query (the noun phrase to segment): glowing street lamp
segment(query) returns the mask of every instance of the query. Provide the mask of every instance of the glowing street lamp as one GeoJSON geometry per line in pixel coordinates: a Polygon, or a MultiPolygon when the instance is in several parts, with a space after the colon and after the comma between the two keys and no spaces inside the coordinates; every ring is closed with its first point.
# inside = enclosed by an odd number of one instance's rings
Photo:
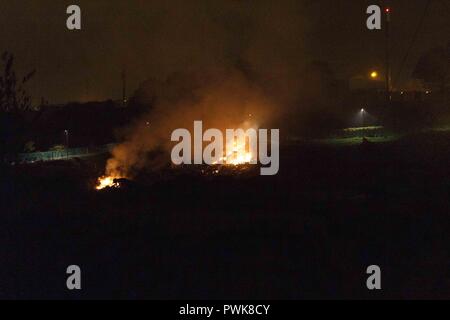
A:
{"type": "Polygon", "coordinates": [[[363,107],[360,111],[362,120],[362,127],[366,126],[365,125],[364,117],[365,113],[365,109],[363,107]]]}
{"type": "Polygon", "coordinates": [[[66,147],[67,148],[69,148],[69,130],[65,129],[67,130],[64,130],[65,139],[66,147]]]}
{"type": "Polygon", "coordinates": [[[375,79],[379,78],[377,77],[379,76],[377,71],[372,71],[370,74],[370,78],[375,80],[375,79]]]}

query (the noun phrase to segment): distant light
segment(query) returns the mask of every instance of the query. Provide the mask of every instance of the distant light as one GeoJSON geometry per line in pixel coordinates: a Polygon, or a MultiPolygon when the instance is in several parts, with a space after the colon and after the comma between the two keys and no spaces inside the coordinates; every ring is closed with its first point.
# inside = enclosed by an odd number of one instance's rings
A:
{"type": "Polygon", "coordinates": [[[363,109],[362,107],[361,112],[364,113],[365,111],[364,107],[363,109]]]}
{"type": "Polygon", "coordinates": [[[370,77],[373,79],[379,78],[378,77],[378,72],[377,71],[373,71],[370,73],[370,77]]]}
{"type": "Polygon", "coordinates": [[[390,8],[386,8],[385,11],[386,13],[390,13],[391,9],[390,8]]]}
{"type": "Polygon", "coordinates": [[[429,94],[430,92],[431,91],[426,91],[426,94],[429,94]]]}

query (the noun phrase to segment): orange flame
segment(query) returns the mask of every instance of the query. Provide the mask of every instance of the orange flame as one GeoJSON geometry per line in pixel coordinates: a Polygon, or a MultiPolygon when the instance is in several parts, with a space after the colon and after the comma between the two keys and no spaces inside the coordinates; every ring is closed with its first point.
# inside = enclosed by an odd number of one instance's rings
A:
{"type": "MultiPolygon", "coordinates": [[[[233,143],[232,150],[233,151],[229,152],[222,157],[220,159],[221,162],[226,165],[238,165],[250,163],[252,159],[252,153],[246,150],[246,144],[241,142],[234,141],[233,143]]],[[[217,164],[217,161],[216,163],[213,164],[217,164]]]]}
{"type": "Polygon", "coordinates": [[[96,189],[99,190],[109,187],[112,188],[117,188],[120,186],[119,183],[114,181],[117,177],[107,176],[101,176],[103,177],[99,177],[97,182],[96,189]]]}

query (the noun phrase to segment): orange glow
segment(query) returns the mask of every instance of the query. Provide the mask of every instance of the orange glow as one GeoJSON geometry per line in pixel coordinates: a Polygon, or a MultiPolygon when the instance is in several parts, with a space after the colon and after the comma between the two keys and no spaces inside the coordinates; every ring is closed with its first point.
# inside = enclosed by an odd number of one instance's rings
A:
{"type": "MultiPolygon", "coordinates": [[[[233,143],[229,143],[226,149],[230,149],[233,151],[226,153],[226,151],[224,156],[220,158],[220,162],[226,165],[235,165],[247,164],[251,162],[253,158],[252,152],[246,150],[246,144],[235,140],[233,143]]],[[[217,162],[212,164],[219,164],[217,162]]]]}
{"type": "Polygon", "coordinates": [[[119,183],[118,183],[113,180],[117,179],[117,177],[107,176],[103,176],[99,178],[98,179],[96,189],[99,190],[109,187],[113,188],[117,188],[120,186],[119,183]]]}
{"type": "Polygon", "coordinates": [[[252,160],[252,156],[251,152],[247,152],[245,143],[241,144],[242,143],[239,144],[235,141],[232,149],[233,151],[225,156],[223,159],[226,164],[236,165],[248,163],[252,160]]]}

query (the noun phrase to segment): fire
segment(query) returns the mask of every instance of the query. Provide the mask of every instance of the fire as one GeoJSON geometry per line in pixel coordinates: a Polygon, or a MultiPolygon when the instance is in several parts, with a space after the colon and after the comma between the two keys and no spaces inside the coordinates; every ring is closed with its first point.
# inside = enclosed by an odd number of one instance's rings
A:
{"type": "Polygon", "coordinates": [[[239,143],[235,141],[234,140],[232,148],[228,148],[233,150],[232,151],[227,153],[224,157],[220,158],[220,161],[226,165],[235,165],[247,164],[251,162],[252,158],[252,153],[246,150],[246,144],[244,143],[239,143]]]}
{"type": "Polygon", "coordinates": [[[98,178],[96,189],[99,190],[109,187],[112,188],[117,188],[120,186],[118,182],[115,182],[116,177],[108,176],[103,176],[98,178]]]}

